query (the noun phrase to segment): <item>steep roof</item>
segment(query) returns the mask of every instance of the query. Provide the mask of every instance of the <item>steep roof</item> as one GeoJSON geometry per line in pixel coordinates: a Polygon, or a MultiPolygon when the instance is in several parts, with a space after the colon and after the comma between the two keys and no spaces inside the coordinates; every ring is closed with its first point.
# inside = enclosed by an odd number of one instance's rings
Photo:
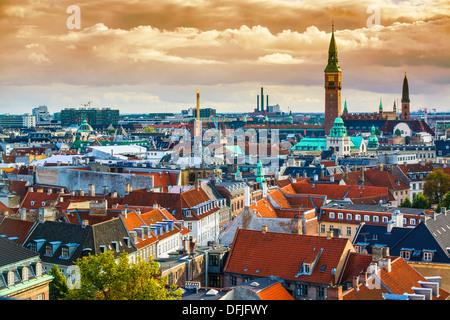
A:
{"type": "Polygon", "coordinates": [[[16,219],[6,217],[2,220],[0,220],[0,236],[4,235],[7,237],[18,237],[16,243],[22,244],[28,234],[32,228],[34,224],[34,222],[16,219]]]}
{"type": "Polygon", "coordinates": [[[238,229],[235,236],[224,271],[227,272],[259,277],[268,277],[272,275],[277,276],[281,279],[330,284],[334,276],[332,270],[337,267],[343,256],[347,254],[349,240],[342,238],[334,238],[328,239],[324,237],[282,233],[270,232],[263,233],[260,231],[238,229]],[[303,263],[313,252],[317,253],[318,259],[310,275],[300,274],[300,269],[303,263]]]}

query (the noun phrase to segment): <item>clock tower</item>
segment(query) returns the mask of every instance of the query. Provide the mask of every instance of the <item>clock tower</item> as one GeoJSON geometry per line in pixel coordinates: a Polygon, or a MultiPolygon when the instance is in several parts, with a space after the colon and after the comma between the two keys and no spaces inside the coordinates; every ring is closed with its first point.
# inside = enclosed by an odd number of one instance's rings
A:
{"type": "Polygon", "coordinates": [[[324,71],[325,73],[325,135],[329,135],[332,128],[334,124],[335,119],[341,116],[341,70],[339,66],[338,59],[338,55],[337,48],[334,35],[334,23],[332,26],[332,34],[329,48],[328,57],[328,63],[324,71]]]}

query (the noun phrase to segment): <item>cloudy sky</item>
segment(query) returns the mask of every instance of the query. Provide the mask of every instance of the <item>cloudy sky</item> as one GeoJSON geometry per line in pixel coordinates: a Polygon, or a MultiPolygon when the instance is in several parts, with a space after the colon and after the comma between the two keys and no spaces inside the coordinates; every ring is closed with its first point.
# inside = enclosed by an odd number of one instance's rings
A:
{"type": "Polygon", "coordinates": [[[391,0],[374,1],[346,0],[58,0],[0,0],[0,113],[22,114],[40,105],[46,105],[52,113],[67,107],[79,107],[91,100],[92,106],[118,108],[123,113],[179,112],[195,105],[196,88],[201,88],[201,106],[216,108],[218,112],[249,112],[256,107],[256,98],[262,86],[269,97],[269,104],[279,104],[284,112],[324,112],[324,71],[333,20],[343,78],[342,98],[346,98],[350,112],[376,112],[381,98],[385,109],[390,110],[395,99],[400,100],[404,72],[408,73],[412,111],[424,108],[450,112],[450,40],[450,2],[446,0],[409,1],[391,0]],[[72,4],[80,8],[80,29],[69,29],[76,20],[75,11],[67,10],[72,4]]]}

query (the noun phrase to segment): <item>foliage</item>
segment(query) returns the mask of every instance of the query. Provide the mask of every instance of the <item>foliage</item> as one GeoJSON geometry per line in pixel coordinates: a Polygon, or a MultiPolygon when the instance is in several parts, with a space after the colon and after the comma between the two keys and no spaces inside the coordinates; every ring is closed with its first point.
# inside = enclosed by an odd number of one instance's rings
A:
{"type": "Polygon", "coordinates": [[[443,198],[441,203],[441,207],[444,207],[448,209],[450,208],[450,191],[446,193],[443,198]]]}
{"type": "Polygon", "coordinates": [[[53,276],[54,278],[51,283],[50,281],[49,288],[49,299],[52,300],[57,300],[64,299],[64,298],[67,294],[69,290],[68,289],[67,282],[65,276],[60,272],[59,268],[55,265],[54,264],[52,268],[49,273],[49,274],[53,276]]]}
{"type": "Polygon", "coordinates": [[[424,195],[426,195],[432,204],[436,204],[441,203],[444,197],[444,195],[450,191],[450,176],[444,173],[443,170],[438,169],[428,174],[425,180],[423,191],[424,189],[424,195]]]}
{"type": "Polygon", "coordinates": [[[413,205],[412,204],[408,196],[407,196],[403,202],[398,206],[401,207],[405,207],[409,208],[413,205]]]}
{"type": "Polygon", "coordinates": [[[400,129],[396,129],[394,133],[395,136],[401,136],[401,134],[402,134],[400,129]]]}
{"type": "Polygon", "coordinates": [[[139,259],[136,263],[131,263],[126,253],[120,254],[116,260],[112,251],[107,251],[97,255],[90,255],[77,260],[76,264],[80,268],[81,278],[81,288],[70,290],[67,299],[74,300],[174,300],[180,298],[181,291],[176,289],[176,285],[166,288],[167,277],[157,277],[159,270],[158,264],[152,260],[148,262],[139,259]]]}
{"type": "Polygon", "coordinates": [[[144,134],[145,133],[154,133],[157,131],[153,128],[155,127],[147,126],[143,129],[144,134]]]}
{"type": "Polygon", "coordinates": [[[412,206],[413,208],[428,209],[431,207],[429,202],[426,196],[420,193],[418,193],[415,197],[412,203],[412,206]]]}

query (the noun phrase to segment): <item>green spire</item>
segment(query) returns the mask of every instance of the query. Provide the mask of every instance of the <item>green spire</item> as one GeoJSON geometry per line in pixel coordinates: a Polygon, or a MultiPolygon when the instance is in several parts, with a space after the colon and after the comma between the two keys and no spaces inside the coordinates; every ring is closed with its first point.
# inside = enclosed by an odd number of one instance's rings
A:
{"type": "Polygon", "coordinates": [[[344,112],[348,112],[347,103],[345,98],[344,111],[344,112]]]}
{"type": "Polygon", "coordinates": [[[334,34],[334,22],[332,25],[332,35],[329,47],[328,60],[328,64],[326,68],[325,67],[325,72],[336,72],[341,71],[341,70],[338,63],[338,52],[334,34]]]}
{"type": "Polygon", "coordinates": [[[381,97],[380,100],[379,111],[382,112],[383,110],[382,101],[381,97]]]}

